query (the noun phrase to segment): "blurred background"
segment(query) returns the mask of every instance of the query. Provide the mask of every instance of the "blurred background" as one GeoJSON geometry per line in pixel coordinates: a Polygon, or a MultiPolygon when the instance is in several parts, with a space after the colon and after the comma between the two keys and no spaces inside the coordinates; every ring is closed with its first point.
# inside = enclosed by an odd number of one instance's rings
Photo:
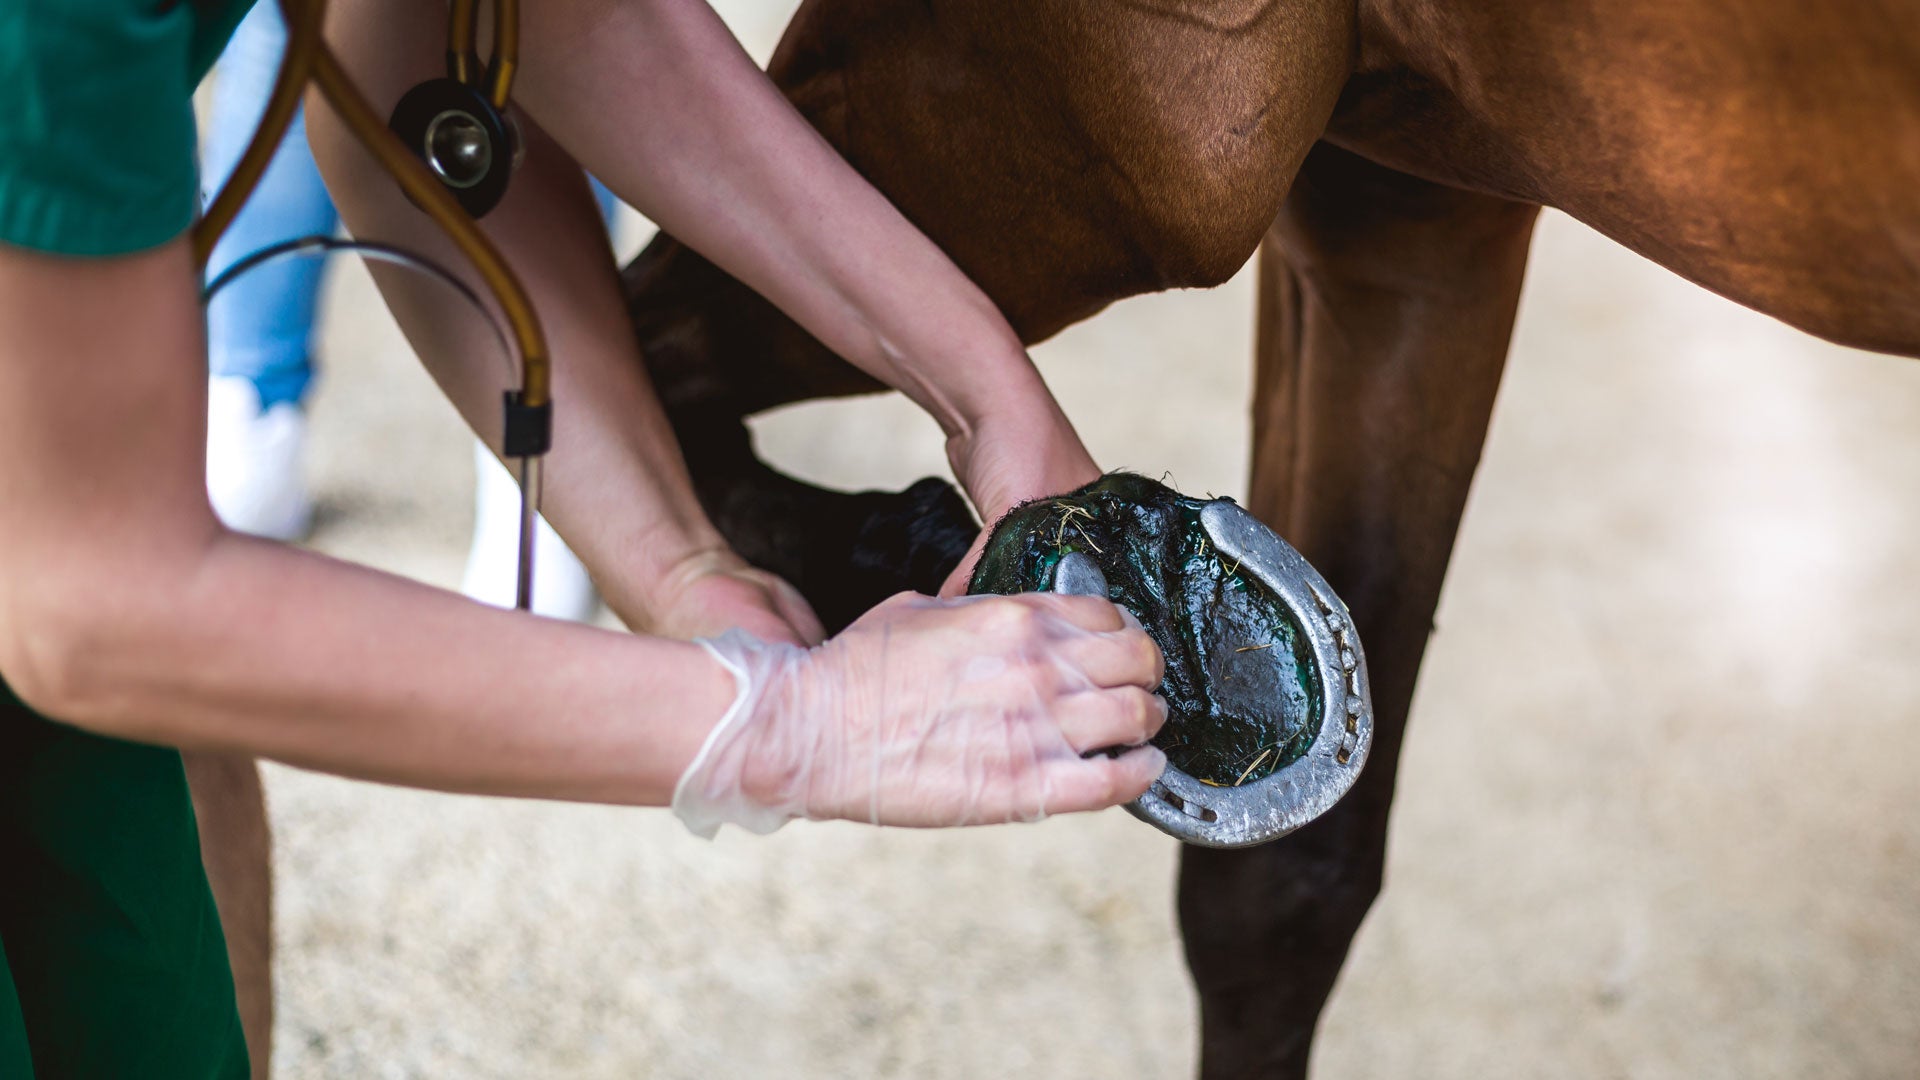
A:
{"type": "MultiPolygon", "coordinates": [[[[1414,706],[1384,894],[1370,915],[1322,1025],[1317,1075],[1328,1078],[1913,1078],[1920,1063],[1920,364],[1834,348],[1703,292],[1555,213],[1543,216],[1510,365],[1414,706]]],[[[279,1077],[1185,1077],[1196,1055],[1196,1015],[1172,913],[1177,844],[1121,812],[938,835],[799,823],[772,837],[694,841],[668,814],[427,795],[268,767],[279,888],[279,1077]]],[[[405,348],[361,269],[342,265],[329,288],[313,434],[318,549],[454,588],[471,528],[471,438],[405,348]]],[[[1169,473],[1184,491],[1241,495],[1246,483],[1252,315],[1250,271],[1220,289],[1129,300],[1034,351],[1102,465],[1169,473]]],[[[897,486],[946,470],[937,429],[902,399],[886,397],[789,408],[755,422],[762,454],[802,478],[845,487],[897,486]]],[[[769,54],[791,2],[717,3],[758,58],[769,54]]],[[[629,214],[618,232],[624,258],[651,230],[629,214]]]]}

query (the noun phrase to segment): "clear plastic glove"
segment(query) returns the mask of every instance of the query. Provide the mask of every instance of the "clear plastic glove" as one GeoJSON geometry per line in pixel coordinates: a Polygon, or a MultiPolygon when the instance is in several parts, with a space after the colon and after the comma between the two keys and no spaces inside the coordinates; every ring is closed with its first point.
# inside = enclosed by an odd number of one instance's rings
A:
{"type": "Polygon", "coordinates": [[[701,643],[735,675],[740,693],[677,784],[672,806],[691,831],[710,838],[725,821],[764,834],[797,817],[928,827],[1038,820],[1048,814],[1105,808],[1140,796],[1165,767],[1162,751],[1145,745],[1166,719],[1166,702],[1149,692],[1163,677],[1159,650],[1131,617],[1103,599],[1038,594],[941,600],[908,593],[889,598],[828,643],[813,649],[765,643],[737,630],[701,643]],[[1095,751],[1131,746],[1117,757],[1095,751]]]}

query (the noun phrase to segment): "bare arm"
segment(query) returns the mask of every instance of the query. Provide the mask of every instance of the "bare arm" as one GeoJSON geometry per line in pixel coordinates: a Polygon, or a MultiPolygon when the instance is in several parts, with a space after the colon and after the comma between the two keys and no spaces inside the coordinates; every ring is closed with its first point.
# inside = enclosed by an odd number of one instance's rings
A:
{"type": "Polygon", "coordinates": [[[986,295],[815,132],[754,64],[703,0],[552,0],[529,11],[517,95],[551,133],[595,175],[678,237],[764,295],[836,352],[923,405],[943,427],[956,474],[988,520],[1021,500],[1076,487],[1099,473],[1011,329],[986,295]]]}
{"type": "Polygon", "coordinates": [[[405,580],[224,531],[211,514],[202,485],[205,371],[194,267],[184,242],[115,261],[69,260],[0,248],[0,444],[12,466],[0,474],[0,669],[28,702],[80,726],[127,738],[255,753],[304,766],[366,778],[460,791],[660,805],[733,693],[732,681],[694,645],[617,634],[501,612],[405,580]]]}
{"type": "Polygon", "coordinates": [[[667,803],[690,763],[747,764],[701,786],[704,807],[727,814],[849,816],[902,824],[957,824],[1111,805],[1142,792],[1162,762],[1153,750],[1084,759],[1089,750],[1148,739],[1165,714],[1144,690],[1160,681],[1158,651],[1111,604],[1087,598],[1027,597],[884,604],[820,650],[752,644],[779,661],[746,686],[698,645],[611,633],[494,609],[373,571],[226,532],[211,515],[203,485],[205,363],[195,265],[183,240],[144,254],[101,260],[66,259],[0,247],[0,459],[0,671],[24,700],[61,720],[108,735],[187,747],[242,752],[357,777],[455,791],[657,805],[667,803]],[[700,751],[714,730],[729,735],[724,762],[700,751]],[[914,698],[894,686],[953,691],[914,698]]]}
{"type": "MultiPolygon", "coordinates": [[[[738,626],[766,639],[813,644],[823,631],[796,590],[735,556],[703,512],[665,414],[647,378],[622,298],[605,231],[579,167],[533,123],[523,123],[527,152],[504,201],[482,224],[531,293],[554,355],[555,442],[546,464],[545,514],[588,565],[609,605],[637,631],[690,637],[738,626]]],[[[424,363],[466,419],[497,451],[501,391],[509,384],[496,343],[471,310],[442,286],[398,269],[375,267],[380,289],[424,363]]],[[[485,295],[476,275],[427,217],[415,208],[316,95],[310,95],[308,134],[332,196],[355,237],[381,240],[430,255],[485,295]]],[[[329,35],[355,80],[383,114],[416,82],[442,73],[445,13],[441,5],[382,6],[378,12],[343,3],[329,35]]]]}

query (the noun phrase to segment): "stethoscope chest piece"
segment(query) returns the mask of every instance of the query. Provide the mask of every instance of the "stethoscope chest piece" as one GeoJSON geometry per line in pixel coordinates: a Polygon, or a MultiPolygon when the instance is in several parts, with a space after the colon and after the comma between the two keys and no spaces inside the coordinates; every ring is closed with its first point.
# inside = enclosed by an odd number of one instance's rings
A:
{"type": "Polygon", "coordinates": [[[451,78],[438,78],[415,86],[397,103],[388,126],[408,149],[421,158],[474,219],[481,218],[497,205],[507,189],[519,150],[516,126],[479,89],[451,78]]]}
{"type": "MultiPolygon", "coordinates": [[[[532,547],[538,500],[538,458],[549,449],[551,417],[551,362],[545,338],[526,290],[475,221],[500,203],[522,151],[520,133],[508,109],[518,41],[518,0],[494,0],[494,55],[483,70],[475,53],[475,0],[451,0],[448,24],[448,75],[413,87],[397,104],[384,131],[377,115],[322,39],[325,2],[302,4],[278,0],[289,19],[288,45],[260,123],[248,147],[192,232],[193,255],[204,270],[216,244],[272,161],[298,109],[304,85],[313,81],[356,139],[469,261],[513,336],[519,359],[519,386],[506,397],[504,450],[521,461],[523,497],[518,608],[531,609],[532,547]],[[471,76],[484,70],[484,92],[471,76]]],[[[493,327],[492,311],[464,280],[429,260],[382,243],[339,240],[324,235],[297,238],[256,251],[218,273],[202,295],[209,304],[222,287],[248,272],[280,259],[350,250],[372,258],[430,272],[472,304],[493,327]]]]}

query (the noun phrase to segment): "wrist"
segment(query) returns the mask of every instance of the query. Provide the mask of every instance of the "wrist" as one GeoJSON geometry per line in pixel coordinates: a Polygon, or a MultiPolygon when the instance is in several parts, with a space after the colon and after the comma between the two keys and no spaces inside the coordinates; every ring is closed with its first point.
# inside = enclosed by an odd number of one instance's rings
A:
{"type": "Polygon", "coordinates": [[[686,722],[682,725],[688,740],[679,748],[683,756],[675,758],[681,775],[686,774],[710,748],[724,724],[735,723],[748,706],[752,682],[750,672],[735,659],[716,649],[710,640],[683,643],[686,654],[685,669],[693,674],[686,722]]]}
{"type": "Polygon", "coordinates": [[[724,539],[704,517],[697,523],[668,522],[651,524],[631,541],[619,563],[618,580],[601,584],[603,596],[609,608],[636,632],[659,634],[691,582],[701,576],[741,561],[724,539]]]}
{"type": "Polygon", "coordinates": [[[1074,429],[1050,396],[1038,405],[1000,412],[978,425],[948,439],[946,449],[951,466],[987,526],[1007,510],[1024,501],[1064,493],[1096,480],[1101,472],[1074,429]]]}
{"type": "Polygon", "coordinates": [[[805,806],[794,799],[806,786],[798,781],[811,759],[794,755],[795,747],[782,737],[781,717],[770,714],[792,676],[791,668],[805,658],[805,651],[789,645],[765,643],[742,631],[731,631],[714,639],[702,639],[696,646],[704,655],[703,670],[719,671],[727,696],[709,724],[688,724],[698,744],[685,760],[673,793],[672,807],[691,832],[711,839],[720,824],[732,823],[755,833],[771,833],[786,821],[804,815],[805,806]]]}
{"type": "Polygon", "coordinates": [[[720,824],[732,819],[725,794],[729,788],[726,777],[733,762],[727,761],[729,740],[736,738],[752,693],[749,672],[711,643],[702,642],[686,646],[696,657],[688,660],[687,669],[695,673],[689,715],[700,719],[684,724],[674,758],[677,778],[670,794],[670,807],[693,834],[712,839],[720,824]]]}

